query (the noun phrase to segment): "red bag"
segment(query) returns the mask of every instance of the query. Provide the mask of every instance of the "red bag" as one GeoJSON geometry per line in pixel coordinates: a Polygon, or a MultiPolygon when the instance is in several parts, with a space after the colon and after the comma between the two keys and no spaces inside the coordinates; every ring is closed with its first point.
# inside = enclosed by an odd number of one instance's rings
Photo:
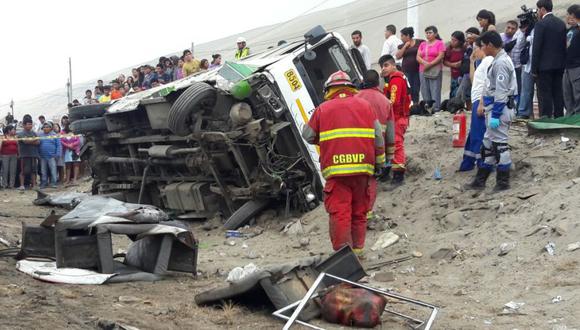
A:
{"type": "Polygon", "coordinates": [[[328,322],[342,325],[359,327],[372,328],[381,323],[381,316],[385,308],[387,301],[385,297],[362,288],[354,287],[346,283],[342,283],[334,288],[322,298],[321,305],[322,305],[321,312],[323,319],[328,322]]]}

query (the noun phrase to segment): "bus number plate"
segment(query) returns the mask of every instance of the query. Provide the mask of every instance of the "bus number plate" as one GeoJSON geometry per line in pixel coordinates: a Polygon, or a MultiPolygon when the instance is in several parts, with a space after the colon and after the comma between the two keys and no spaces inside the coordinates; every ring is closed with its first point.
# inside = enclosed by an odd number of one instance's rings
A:
{"type": "Polygon", "coordinates": [[[301,83],[294,70],[292,69],[289,70],[285,72],[285,76],[293,92],[300,89],[302,87],[301,83]]]}

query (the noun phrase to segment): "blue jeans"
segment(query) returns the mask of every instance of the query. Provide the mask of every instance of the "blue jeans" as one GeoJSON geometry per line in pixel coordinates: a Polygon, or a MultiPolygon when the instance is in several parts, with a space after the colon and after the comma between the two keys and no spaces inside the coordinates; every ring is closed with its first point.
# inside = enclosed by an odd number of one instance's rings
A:
{"type": "Polygon", "coordinates": [[[520,116],[526,116],[531,117],[533,113],[533,108],[534,86],[534,78],[532,74],[522,71],[521,76],[522,85],[520,98],[519,99],[517,115],[520,116]]]}
{"type": "Polygon", "coordinates": [[[42,158],[40,159],[41,165],[41,187],[46,187],[48,183],[48,176],[50,173],[51,180],[53,185],[57,185],[57,174],[56,159],[54,158],[42,158]]]}
{"type": "Polygon", "coordinates": [[[458,89],[460,84],[460,79],[462,78],[451,78],[450,85],[450,90],[449,99],[454,98],[457,94],[458,89]]]}

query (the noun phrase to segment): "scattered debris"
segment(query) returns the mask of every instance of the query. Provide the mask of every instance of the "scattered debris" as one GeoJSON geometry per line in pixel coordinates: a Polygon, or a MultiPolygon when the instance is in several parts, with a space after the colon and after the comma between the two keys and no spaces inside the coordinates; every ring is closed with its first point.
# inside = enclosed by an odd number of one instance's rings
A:
{"type": "Polygon", "coordinates": [[[562,296],[557,296],[552,299],[552,303],[557,304],[555,303],[560,303],[563,299],[562,300],[562,296]]]}
{"type": "Polygon", "coordinates": [[[377,250],[386,248],[394,244],[398,241],[400,237],[394,233],[390,231],[388,231],[381,234],[381,235],[372,247],[371,250],[373,251],[377,251],[377,250]]]}
{"type": "Polygon", "coordinates": [[[550,242],[544,247],[547,252],[550,256],[554,256],[555,254],[555,250],[556,246],[554,242],[550,242]]]}
{"type": "Polygon", "coordinates": [[[572,252],[577,250],[580,249],[580,241],[578,242],[572,243],[567,246],[567,251],[572,252]]]}
{"type": "Polygon", "coordinates": [[[7,240],[3,238],[0,237],[0,243],[6,246],[7,247],[11,247],[11,243],[7,240]]]}
{"type": "Polygon", "coordinates": [[[395,280],[395,277],[393,272],[379,272],[374,275],[373,279],[380,282],[391,282],[395,280]]]}
{"type": "Polygon", "coordinates": [[[462,289],[459,290],[454,293],[454,296],[463,296],[467,295],[467,294],[466,290],[462,289]]]}
{"type": "Polygon", "coordinates": [[[57,268],[56,262],[21,260],[16,263],[16,269],[22,272],[30,275],[34,278],[47,282],[66,284],[89,284],[91,285],[102,284],[116,275],[112,274],[101,274],[90,270],[70,268],[57,268]]]}
{"type": "Polygon", "coordinates": [[[251,263],[243,267],[237,267],[231,270],[228,275],[226,281],[232,283],[238,283],[250,275],[259,271],[260,270],[255,264],[251,263]]]}
{"type": "Polygon", "coordinates": [[[456,251],[454,249],[446,248],[441,248],[430,256],[431,259],[438,260],[450,260],[456,257],[457,255],[456,251]]]}
{"type": "Polygon", "coordinates": [[[437,166],[434,171],[433,178],[435,180],[442,180],[443,176],[442,178],[441,170],[439,166],[437,166]]]}
{"type": "Polygon", "coordinates": [[[551,227],[547,225],[540,225],[530,233],[525,236],[528,237],[532,236],[541,231],[548,229],[552,228],[551,227]]]}
{"type": "Polygon", "coordinates": [[[232,239],[231,239],[224,241],[224,245],[233,246],[234,246],[236,245],[236,241],[232,239]]]}
{"type": "Polygon", "coordinates": [[[307,247],[310,243],[310,239],[308,237],[304,237],[300,239],[299,243],[301,247],[307,247]]]}
{"type": "Polygon", "coordinates": [[[301,222],[300,219],[297,220],[289,223],[283,228],[282,233],[283,233],[289,236],[296,236],[304,234],[304,230],[301,222]]]}
{"type": "Polygon", "coordinates": [[[118,298],[118,302],[128,304],[138,303],[142,301],[142,300],[136,297],[132,296],[119,296],[118,298]]]}
{"type": "Polygon", "coordinates": [[[498,255],[499,256],[504,256],[508,254],[511,250],[515,249],[516,245],[516,242],[512,242],[508,243],[502,243],[500,246],[500,251],[498,255]]]}
{"type": "Polygon", "coordinates": [[[523,200],[527,200],[539,194],[541,192],[528,192],[521,194],[517,196],[518,199],[523,200]]]}
{"type": "Polygon", "coordinates": [[[264,228],[263,228],[259,226],[250,226],[246,225],[245,227],[238,229],[242,236],[243,237],[247,239],[255,237],[260,235],[264,232],[264,228]]]}
{"type": "Polygon", "coordinates": [[[510,301],[504,305],[504,310],[503,308],[502,314],[518,314],[521,307],[522,307],[526,304],[522,302],[518,302],[510,301]]]}
{"type": "Polygon", "coordinates": [[[415,258],[420,258],[424,255],[421,252],[417,251],[413,251],[411,254],[406,256],[390,260],[385,261],[381,261],[373,264],[367,265],[366,268],[368,270],[373,270],[382,268],[382,267],[390,265],[395,264],[415,258]]]}
{"type": "Polygon", "coordinates": [[[246,258],[251,260],[258,259],[260,256],[254,251],[250,250],[246,255],[246,258]]]}

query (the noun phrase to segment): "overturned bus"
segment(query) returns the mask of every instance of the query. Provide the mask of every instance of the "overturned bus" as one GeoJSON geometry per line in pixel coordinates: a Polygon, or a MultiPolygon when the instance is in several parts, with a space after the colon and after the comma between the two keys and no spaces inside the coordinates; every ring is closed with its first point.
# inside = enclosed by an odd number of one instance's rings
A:
{"type": "Polygon", "coordinates": [[[89,161],[93,176],[93,194],[119,194],[126,201],[151,204],[173,212],[180,219],[210,218],[219,212],[227,219],[225,226],[230,229],[242,226],[263,209],[275,203],[287,211],[306,212],[316,207],[321,199],[324,180],[321,174],[317,148],[306,143],[301,136],[301,129],[317,106],[323,101],[323,84],[330,74],[342,69],[357,83],[365,69],[361,54],[336,33],[327,33],[320,25],[305,34],[305,40],[282,45],[236,62],[227,62],[219,68],[192,76],[122,98],[111,103],[79,106],[71,109],[69,115],[73,132],[85,135],[85,142],[80,157],[89,161]]]}

